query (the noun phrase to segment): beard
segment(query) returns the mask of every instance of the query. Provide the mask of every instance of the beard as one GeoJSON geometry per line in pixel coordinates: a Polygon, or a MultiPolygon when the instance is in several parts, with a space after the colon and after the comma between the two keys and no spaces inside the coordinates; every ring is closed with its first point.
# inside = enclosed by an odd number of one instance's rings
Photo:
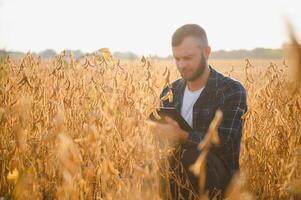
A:
{"type": "Polygon", "coordinates": [[[182,72],[181,74],[182,78],[186,81],[187,81],[191,82],[196,80],[204,74],[205,69],[207,65],[207,61],[203,52],[201,55],[201,58],[197,68],[193,73],[192,75],[188,77],[184,77],[182,72]]]}

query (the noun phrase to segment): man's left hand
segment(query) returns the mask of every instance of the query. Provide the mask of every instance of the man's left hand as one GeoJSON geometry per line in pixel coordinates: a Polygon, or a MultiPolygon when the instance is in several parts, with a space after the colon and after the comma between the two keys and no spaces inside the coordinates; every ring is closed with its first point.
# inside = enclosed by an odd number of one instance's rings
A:
{"type": "Polygon", "coordinates": [[[164,137],[170,140],[183,142],[184,141],[188,138],[188,133],[180,128],[180,127],[176,121],[171,118],[167,116],[165,118],[166,123],[160,123],[151,121],[150,124],[153,129],[154,134],[158,137],[164,137]]]}

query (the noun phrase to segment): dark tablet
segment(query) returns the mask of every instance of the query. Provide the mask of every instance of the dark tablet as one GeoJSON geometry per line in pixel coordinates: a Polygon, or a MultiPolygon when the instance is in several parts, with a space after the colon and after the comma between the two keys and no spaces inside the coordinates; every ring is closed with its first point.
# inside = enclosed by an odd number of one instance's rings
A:
{"type": "Polygon", "coordinates": [[[158,115],[162,118],[160,120],[156,119],[153,113],[151,113],[150,117],[149,115],[149,119],[160,123],[166,123],[165,120],[165,116],[169,116],[169,117],[178,122],[178,123],[181,128],[182,129],[186,131],[190,131],[193,129],[190,126],[181,115],[174,107],[161,107],[157,109],[157,111],[158,115]]]}

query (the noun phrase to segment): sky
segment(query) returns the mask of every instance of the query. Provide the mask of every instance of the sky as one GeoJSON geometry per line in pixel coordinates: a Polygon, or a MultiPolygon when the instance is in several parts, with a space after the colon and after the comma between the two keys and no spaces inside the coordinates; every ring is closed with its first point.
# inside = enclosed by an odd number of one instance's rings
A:
{"type": "Polygon", "coordinates": [[[112,51],[130,51],[139,55],[152,55],[167,56],[171,54],[171,36],[178,27],[187,23],[197,23],[206,30],[210,46],[213,51],[221,50],[252,49],[257,47],[272,48],[281,48],[282,44],[288,41],[285,19],[289,19],[298,35],[301,36],[301,0],[295,0],[177,0],[109,0],[105,1],[101,0],[0,0],[0,48],[13,51],[39,52],[49,48],[59,52],[65,49],[75,50],[79,49],[85,52],[92,52],[106,46],[112,51]]]}

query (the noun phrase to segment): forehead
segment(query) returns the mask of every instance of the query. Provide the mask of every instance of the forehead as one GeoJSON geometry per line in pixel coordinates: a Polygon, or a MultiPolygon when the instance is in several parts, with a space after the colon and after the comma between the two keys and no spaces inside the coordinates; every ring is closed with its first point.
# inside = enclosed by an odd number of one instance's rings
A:
{"type": "Polygon", "coordinates": [[[181,44],[175,47],[172,47],[173,54],[175,57],[180,56],[184,56],[198,54],[200,53],[200,42],[197,38],[193,37],[185,37],[181,44]]]}

